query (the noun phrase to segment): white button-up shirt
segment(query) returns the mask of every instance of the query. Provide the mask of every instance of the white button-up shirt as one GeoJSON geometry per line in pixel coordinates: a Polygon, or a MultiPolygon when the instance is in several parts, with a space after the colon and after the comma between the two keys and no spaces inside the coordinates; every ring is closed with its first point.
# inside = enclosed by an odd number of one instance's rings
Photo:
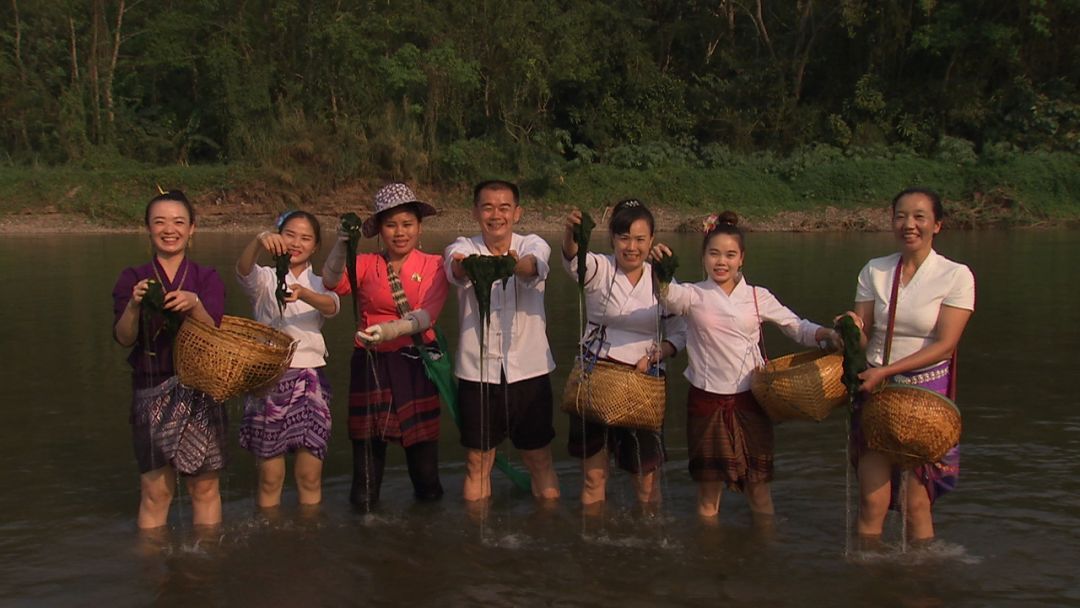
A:
{"type": "Polygon", "coordinates": [[[749,390],[752,371],[764,362],[759,348],[760,322],[768,321],[777,325],[786,336],[806,346],[816,346],[815,333],[821,326],[800,318],[782,304],[765,288],[748,286],[742,278],[729,296],[711,278],[694,284],[671,284],[661,298],[670,311],[676,314],[685,315],[688,321],[687,349],[689,362],[685,375],[694,387],[716,394],[734,394],[749,390]],[[758,306],[755,310],[755,291],[758,306]]]}
{"type": "MultiPolygon", "coordinates": [[[[975,283],[973,274],[967,266],[953,261],[932,250],[908,283],[899,287],[890,359],[894,362],[920,350],[937,339],[934,332],[941,306],[949,306],[973,311],[975,303],[975,283]]],[[[892,286],[900,253],[870,260],[859,273],[855,302],[874,302],[874,324],[867,347],[867,358],[870,363],[877,366],[882,365],[892,286]]]]}
{"type": "MultiPolygon", "coordinates": [[[[586,257],[585,291],[588,326],[581,342],[593,348],[598,356],[634,366],[659,339],[668,341],[680,352],[686,345],[686,324],[682,318],[667,313],[662,307],[658,317],[658,302],[654,289],[651,265],[646,261],[642,275],[636,285],[632,284],[624,272],[618,268],[613,256],[587,252],[586,257]],[[604,326],[604,341],[597,349],[589,344],[601,326],[604,326]]],[[[563,259],[563,266],[573,279],[577,280],[577,257],[570,260],[563,259]]]]}
{"type": "Polygon", "coordinates": [[[459,379],[475,382],[499,383],[503,372],[509,384],[551,373],[555,365],[546,334],[546,314],[544,306],[544,295],[549,269],[550,247],[543,239],[533,234],[523,235],[514,233],[509,247],[521,257],[535,255],[538,275],[528,280],[522,280],[515,276],[510,277],[505,286],[499,280],[491,286],[490,318],[485,336],[484,353],[480,352],[480,330],[484,320],[480,316],[472,282],[468,279],[458,280],[453,274],[452,262],[454,254],[473,255],[492,255],[480,235],[472,237],[459,237],[445,249],[445,269],[449,282],[457,288],[460,335],[456,354],[455,373],[459,379]]]}
{"type": "MultiPolygon", "coordinates": [[[[287,333],[299,342],[290,364],[291,368],[311,368],[324,366],[328,354],[321,330],[325,317],[311,305],[299,300],[287,304],[282,315],[275,296],[277,281],[275,269],[256,265],[248,276],[237,274],[237,280],[252,304],[255,320],[287,333]]],[[[286,285],[297,284],[320,294],[331,296],[335,302],[335,314],[340,307],[338,294],[326,289],[321,279],[308,267],[297,277],[290,272],[286,279],[286,285]]]]}

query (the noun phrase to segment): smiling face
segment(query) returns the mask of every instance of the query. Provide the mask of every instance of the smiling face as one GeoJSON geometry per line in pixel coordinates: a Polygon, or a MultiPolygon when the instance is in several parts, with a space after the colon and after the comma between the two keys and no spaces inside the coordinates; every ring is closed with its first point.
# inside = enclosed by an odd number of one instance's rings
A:
{"type": "Polygon", "coordinates": [[[514,225],[521,217],[523,209],[514,200],[513,192],[508,188],[486,188],[479,193],[473,212],[474,217],[479,224],[485,243],[493,244],[506,242],[512,235],[514,225]]]}
{"type": "Polygon", "coordinates": [[[195,228],[187,208],[183,203],[170,200],[160,200],[153,203],[147,212],[147,225],[152,245],[156,254],[161,257],[168,257],[183,254],[186,249],[195,228]]]}
{"type": "Polygon", "coordinates": [[[385,211],[384,216],[380,218],[379,233],[388,253],[392,259],[402,259],[417,247],[422,230],[420,221],[415,211],[409,207],[405,209],[385,211]]]}
{"type": "Polygon", "coordinates": [[[892,226],[896,238],[903,252],[915,252],[925,250],[929,250],[932,246],[934,236],[941,230],[941,221],[935,215],[933,203],[929,197],[921,193],[913,193],[904,196],[897,201],[893,209],[892,226]]]}
{"type": "Polygon", "coordinates": [[[737,237],[729,234],[717,233],[710,238],[704,250],[702,261],[703,267],[710,278],[729,293],[734,287],[739,277],[739,273],[744,261],[744,252],[737,237]]]}
{"type": "Polygon", "coordinates": [[[631,224],[628,232],[612,235],[612,244],[617,265],[625,273],[629,274],[641,269],[653,243],[653,236],[648,221],[644,219],[638,219],[631,224]]]}
{"type": "Polygon", "coordinates": [[[285,223],[280,232],[290,256],[290,265],[295,266],[306,265],[318,247],[318,240],[313,225],[306,217],[293,217],[285,223]]]}

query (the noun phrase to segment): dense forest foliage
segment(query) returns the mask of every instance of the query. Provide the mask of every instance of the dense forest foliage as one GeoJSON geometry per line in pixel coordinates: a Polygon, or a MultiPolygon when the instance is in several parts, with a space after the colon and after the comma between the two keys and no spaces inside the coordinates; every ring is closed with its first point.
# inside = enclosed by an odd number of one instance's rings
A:
{"type": "Polygon", "coordinates": [[[464,181],[487,175],[557,175],[589,164],[638,169],[660,166],[721,167],[747,155],[850,154],[858,150],[887,149],[919,157],[1011,154],[1035,150],[1080,152],[1080,0],[479,0],[473,1],[355,0],[7,0],[0,8],[0,112],[1,164],[11,166],[73,164],[91,167],[127,159],[156,165],[246,162],[261,166],[305,165],[336,179],[382,175],[428,181],[464,181]]]}

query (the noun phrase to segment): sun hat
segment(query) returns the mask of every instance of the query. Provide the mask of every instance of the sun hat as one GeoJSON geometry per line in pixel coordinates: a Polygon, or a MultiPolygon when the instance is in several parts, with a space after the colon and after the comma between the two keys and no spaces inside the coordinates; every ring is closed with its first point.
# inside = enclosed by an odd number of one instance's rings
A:
{"type": "Polygon", "coordinates": [[[425,202],[418,200],[412,189],[403,183],[390,183],[381,188],[374,196],[374,203],[373,214],[362,223],[362,233],[364,237],[369,238],[375,236],[379,229],[379,215],[386,211],[402,205],[410,204],[414,205],[419,218],[435,215],[437,211],[433,206],[425,202]]]}

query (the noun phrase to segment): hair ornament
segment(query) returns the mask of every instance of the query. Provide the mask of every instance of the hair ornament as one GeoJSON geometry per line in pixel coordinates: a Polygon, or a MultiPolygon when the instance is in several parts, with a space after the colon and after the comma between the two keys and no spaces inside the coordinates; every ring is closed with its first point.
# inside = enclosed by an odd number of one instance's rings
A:
{"type": "Polygon", "coordinates": [[[165,195],[166,191],[163,189],[159,183],[155,184],[159,193],[159,195],[165,195]]]}
{"type": "Polygon", "coordinates": [[[297,210],[286,210],[278,216],[275,222],[275,227],[278,231],[282,230],[285,224],[291,216],[297,212],[297,210]]]}
{"type": "Polygon", "coordinates": [[[716,214],[709,214],[702,222],[702,230],[704,234],[708,234],[714,230],[717,226],[719,222],[719,216],[716,214]]]}

